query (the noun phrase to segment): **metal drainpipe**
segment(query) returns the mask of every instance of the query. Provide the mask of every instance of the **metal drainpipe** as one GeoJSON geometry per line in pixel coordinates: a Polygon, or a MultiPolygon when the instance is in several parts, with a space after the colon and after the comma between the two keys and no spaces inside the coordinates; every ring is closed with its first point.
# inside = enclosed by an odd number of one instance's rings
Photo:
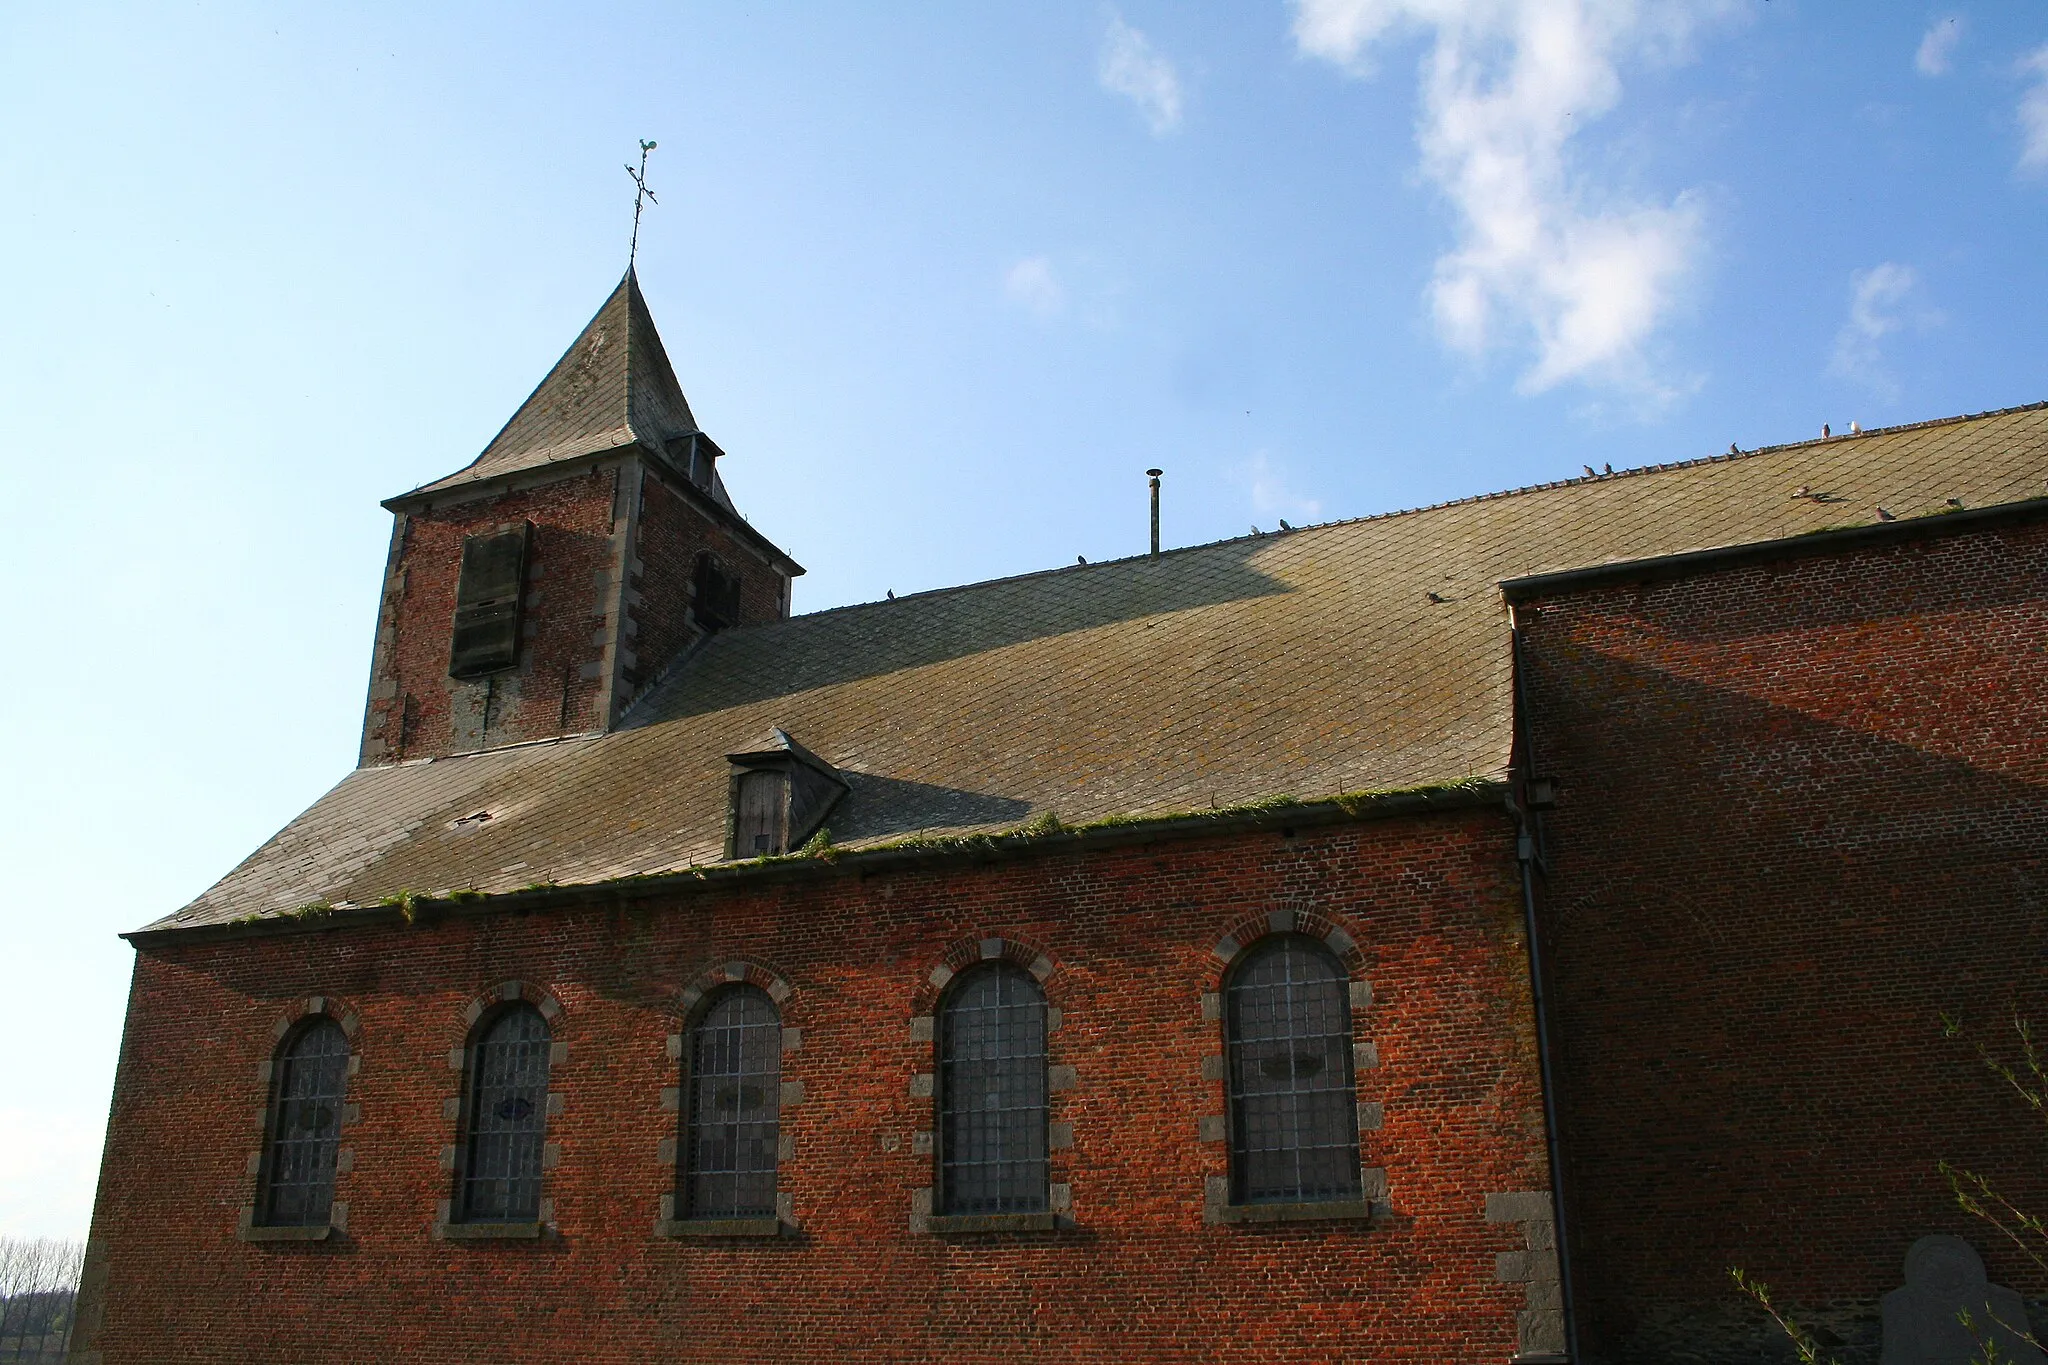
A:
{"type": "MultiPolygon", "coordinates": [[[[1544,973],[1534,892],[1534,865],[1537,847],[1533,816],[1510,795],[1508,803],[1518,822],[1518,853],[1523,893],[1533,1009],[1535,1019],[1553,1203],[1554,1226],[1567,1357],[1574,1363],[1581,1361],[1577,1329],[1558,1116],[1556,1083],[1544,983],[1544,973]]],[[[1525,727],[1526,708],[1523,636],[1510,603],[1511,648],[1516,726],[1523,741],[1524,776],[1536,767],[1525,727]]]]}

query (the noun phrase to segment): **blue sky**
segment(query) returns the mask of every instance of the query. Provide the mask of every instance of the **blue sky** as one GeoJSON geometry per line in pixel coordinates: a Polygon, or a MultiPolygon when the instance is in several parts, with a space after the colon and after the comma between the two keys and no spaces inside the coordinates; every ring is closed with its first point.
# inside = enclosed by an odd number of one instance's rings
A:
{"type": "Polygon", "coordinates": [[[639,272],[672,358],[743,510],[810,568],[795,597],[802,611],[1143,549],[1146,466],[1163,465],[1169,544],[1386,510],[1571,475],[1583,464],[1634,465],[2048,398],[2048,8],[1719,0],[1247,0],[1228,6],[1061,4],[115,5],[14,0],[0,26],[0,484],[12,524],[0,547],[10,742],[0,805],[9,876],[1,897],[0,1234],[84,1234],[131,955],[115,935],[181,905],[327,787],[353,763],[387,520],[376,501],[469,462],[574,336],[623,271],[637,138],[657,139],[639,272]]]}

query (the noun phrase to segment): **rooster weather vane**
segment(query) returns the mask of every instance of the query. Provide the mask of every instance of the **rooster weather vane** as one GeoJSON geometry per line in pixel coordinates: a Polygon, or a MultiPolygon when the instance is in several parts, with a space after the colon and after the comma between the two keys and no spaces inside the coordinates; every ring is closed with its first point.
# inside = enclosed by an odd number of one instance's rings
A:
{"type": "Polygon", "coordinates": [[[640,163],[637,169],[629,163],[624,167],[636,186],[636,192],[631,240],[629,248],[629,270],[633,267],[637,254],[637,238],[644,201],[658,204],[658,199],[645,183],[645,170],[649,153],[657,147],[656,141],[642,140],[638,143],[640,147],[640,163]]]}

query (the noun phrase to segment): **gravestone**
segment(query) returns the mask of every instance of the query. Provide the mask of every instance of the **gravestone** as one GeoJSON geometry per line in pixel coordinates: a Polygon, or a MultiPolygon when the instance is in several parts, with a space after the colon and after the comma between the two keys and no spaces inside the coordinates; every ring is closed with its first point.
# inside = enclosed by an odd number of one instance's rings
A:
{"type": "Polygon", "coordinates": [[[1946,1234],[1923,1236],[1910,1247],[1904,1263],[1905,1284],[1882,1299],[1883,1346],[1880,1365],[1968,1365],[1983,1358],[1980,1341],[1997,1346],[2000,1365],[2048,1365],[2048,1357],[2024,1338],[2029,1322],[2019,1293],[1989,1283],[1980,1257],[1965,1239],[1946,1234]],[[1966,1327],[1961,1318],[1967,1313],[1972,1325],[1966,1327]]]}

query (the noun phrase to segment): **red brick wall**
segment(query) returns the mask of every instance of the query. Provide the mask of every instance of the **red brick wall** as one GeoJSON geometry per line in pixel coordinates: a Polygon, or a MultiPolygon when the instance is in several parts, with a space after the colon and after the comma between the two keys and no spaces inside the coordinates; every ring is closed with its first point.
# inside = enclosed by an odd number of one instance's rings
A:
{"type": "Polygon", "coordinates": [[[784,616],[786,578],[755,550],[700,511],[686,494],[673,490],[651,467],[644,476],[637,551],[641,566],[629,583],[640,599],[628,612],[635,628],[631,642],[636,662],[622,673],[623,695],[633,696],[659,675],[661,670],[702,634],[688,614],[698,553],[709,550],[741,578],[741,624],[754,624],[778,620],[784,616]]]}
{"type": "Polygon", "coordinates": [[[108,1361],[391,1362],[728,1360],[1021,1361],[1239,1360],[1506,1361],[1523,1291],[1494,1281],[1497,1254],[1521,1249],[1521,1229],[1484,1221],[1485,1195],[1546,1184],[1511,828],[1497,811],[1472,811],[864,874],[842,867],[797,880],[732,884],[663,902],[351,929],[152,949],[139,955],[93,1238],[108,1284],[100,1326],[80,1343],[108,1361]],[[1202,1076],[1222,1040],[1200,1004],[1223,970],[1211,951],[1229,931],[1287,909],[1331,921],[1355,937],[1374,1002],[1356,1017],[1382,1064],[1360,1074],[1360,1099],[1384,1104],[1384,1127],[1362,1135],[1366,1165],[1386,1169],[1393,1212],[1373,1225],[1212,1225],[1203,1220],[1205,1177],[1224,1172],[1224,1147],[1199,1140],[1198,1119],[1222,1112],[1221,1085],[1202,1076]],[[913,1134],[931,1129],[930,1101],[910,1096],[932,1053],[909,1032],[933,968],[960,942],[995,934],[1034,946],[1055,964],[1044,989],[1062,1015],[1050,1062],[1075,1068],[1078,1084],[1054,1097],[1053,1119],[1073,1124],[1074,1146],[1054,1153],[1053,1181],[1072,1184],[1075,1230],[942,1238],[910,1231],[912,1191],[933,1181],[913,1134]],[[673,1171],[657,1158],[676,1121],[659,1097],[677,1078],[664,1046],[684,986],[733,958],[758,963],[791,983],[782,1022],[803,1032],[783,1071],[805,1094],[783,1117],[795,1148],[781,1175],[802,1235],[777,1241],[697,1244],[652,1235],[673,1171]],[[536,983],[558,999],[560,1165],[547,1176],[559,1231],[537,1242],[484,1244],[433,1241],[436,1203],[450,1192],[438,1155],[455,1133],[442,1108],[459,1084],[445,1057],[466,1040],[465,1005],[506,979],[536,983]],[[358,1015],[352,1172],[340,1178],[348,1235],[325,1244],[247,1244],[236,1239],[276,1021],[315,993],[358,1015]]]}
{"type": "Polygon", "coordinates": [[[1540,904],[1553,973],[1578,1297],[1588,1361],[1762,1359],[1761,1315],[1731,1295],[1725,1268],[1745,1266],[1853,1348],[1843,1359],[1874,1359],[1876,1297],[1899,1285],[1906,1247],[1928,1231],[1964,1234],[1985,1254],[1993,1279],[2039,1295],[2048,1283],[1982,1224],[1958,1213],[1934,1163],[1944,1157],[1992,1175],[2036,1212],[2048,1214],[2042,1127],[1941,1026],[1942,1011],[1964,1016],[1970,1036],[2010,1052],[2012,1011],[2048,1026],[2048,752],[2041,727],[2048,712],[2048,532],[2039,526],[1936,537],[1562,595],[1520,609],[1534,770],[1562,778],[1540,904]]]}
{"type": "Polygon", "coordinates": [[[428,510],[400,521],[398,552],[382,599],[362,760],[373,763],[430,757],[591,730],[605,725],[607,615],[620,596],[611,576],[618,561],[613,535],[617,479],[640,479],[642,500],[625,601],[614,710],[621,709],[701,634],[689,613],[697,555],[708,548],[742,576],[742,625],[778,620],[786,613],[786,578],[756,551],[635,460],[566,477],[558,483],[428,510]],[[525,519],[534,525],[518,666],[491,679],[455,680],[447,672],[463,538],[525,519]]]}
{"type": "Polygon", "coordinates": [[[411,514],[383,601],[364,756],[367,762],[419,758],[591,729],[599,723],[601,646],[591,642],[604,623],[605,583],[613,558],[611,544],[615,473],[601,468],[550,485],[411,514]],[[448,676],[450,641],[463,538],[523,519],[533,523],[519,665],[492,684],[483,679],[457,680],[448,676]],[[488,731],[483,730],[481,711],[486,696],[490,703],[488,731]]]}

